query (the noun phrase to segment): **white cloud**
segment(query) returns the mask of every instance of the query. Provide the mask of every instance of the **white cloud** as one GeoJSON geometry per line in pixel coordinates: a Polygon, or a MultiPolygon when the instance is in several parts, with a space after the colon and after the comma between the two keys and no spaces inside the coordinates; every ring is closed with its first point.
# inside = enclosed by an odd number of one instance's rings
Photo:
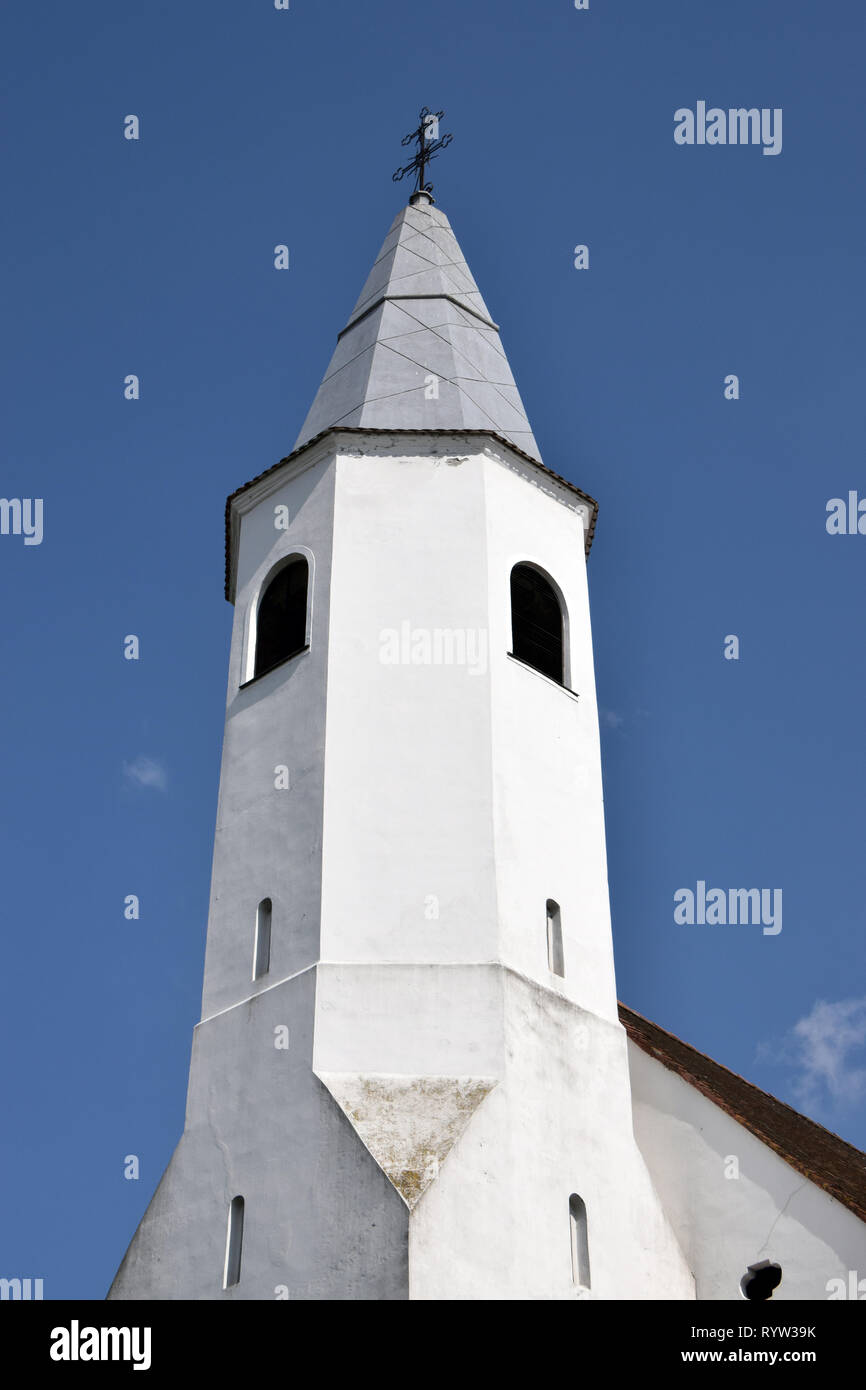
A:
{"type": "Polygon", "coordinates": [[[617,728],[621,726],[624,721],[622,716],[614,711],[600,708],[599,712],[601,723],[605,726],[611,728],[617,728]]]}
{"type": "Polygon", "coordinates": [[[164,791],[167,785],[167,775],[165,767],[157,761],[140,754],[131,763],[123,762],[123,769],[124,777],[129,785],[153,788],[164,791]]]}
{"type": "Polygon", "coordinates": [[[833,1002],[818,999],[808,1014],[799,1020],[785,1036],[779,1048],[762,1047],[759,1051],[768,1060],[784,1063],[795,1069],[792,1088],[799,1105],[812,1108],[830,1102],[836,1107],[847,1107],[857,1104],[866,1094],[866,996],[833,1002]]]}

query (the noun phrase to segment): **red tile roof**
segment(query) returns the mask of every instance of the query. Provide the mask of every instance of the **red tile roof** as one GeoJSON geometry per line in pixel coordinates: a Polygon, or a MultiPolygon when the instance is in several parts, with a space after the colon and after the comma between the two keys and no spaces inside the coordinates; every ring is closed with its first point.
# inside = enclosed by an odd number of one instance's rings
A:
{"type": "Polygon", "coordinates": [[[780,1156],[790,1166],[841,1203],[862,1220],[866,1222],[866,1155],[837,1136],[620,1003],[619,1017],[630,1039],[645,1052],[694,1087],[780,1156]]]}

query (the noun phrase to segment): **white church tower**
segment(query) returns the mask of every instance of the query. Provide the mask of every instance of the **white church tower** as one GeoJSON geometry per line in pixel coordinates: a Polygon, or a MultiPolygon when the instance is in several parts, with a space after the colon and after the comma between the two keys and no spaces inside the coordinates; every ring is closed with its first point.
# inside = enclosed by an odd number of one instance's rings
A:
{"type": "Polygon", "coordinates": [[[110,1290],[111,1299],[575,1299],[694,1298],[696,1286],[633,1137],[627,1037],[618,1017],[608,899],[599,740],[586,569],[597,504],[543,465],[494,323],[445,216],[423,190],[397,216],[345,328],[292,454],[233,494],[227,505],[227,591],[234,613],[201,1021],[194,1031],[185,1131],[110,1290]]]}

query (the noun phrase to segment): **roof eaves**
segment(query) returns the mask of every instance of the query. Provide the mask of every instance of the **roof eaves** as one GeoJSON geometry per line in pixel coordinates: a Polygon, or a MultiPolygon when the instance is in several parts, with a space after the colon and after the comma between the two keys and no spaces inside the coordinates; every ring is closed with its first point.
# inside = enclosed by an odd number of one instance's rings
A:
{"type": "Polygon", "coordinates": [[[231,542],[232,504],[247,490],[302,454],[330,434],[411,435],[434,436],[461,435],[490,437],[506,447],[576,495],[590,506],[590,520],[585,539],[585,555],[589,555],[597,521],[598,505],[596,500],[502,435],[494,431],[470,428],[390,429],[355,426],[331,426],[312,437],[279,461],[238,488],[228,496],[225,506],[225,598],[232,602],[231,581],[231,542]]]}
{"type": "Polygon", "coordinates": [[[630,1039],[643,1051],[676,1074],[728,1114],[797,1171],[850,1210],[861,1220],[866,1222],[866,1154],[828,1130],[620,1003],[619,1017],[630,1039]]]}

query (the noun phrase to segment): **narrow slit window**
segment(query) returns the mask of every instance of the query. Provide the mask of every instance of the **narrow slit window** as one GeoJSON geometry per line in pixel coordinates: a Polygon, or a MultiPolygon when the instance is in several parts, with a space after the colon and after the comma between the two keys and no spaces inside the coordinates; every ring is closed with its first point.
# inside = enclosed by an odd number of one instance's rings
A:
{"type": "Polygon", "coordinates": [[[548,965],[551,972],[561,977],[565,976],[563,945],[560,907],[554,900],[546,900],[548,965]]]}
{"type": "Polygon", "coordinates": [[[224,1279],[223,1288],[227,1289],[239,1283],[241,1270],[244,1217],[244,1198],[236,1195],[232,1200],[229,1208],[224,1279]]]}
{"type": "Polygon", "coordinates": [[[565,684],[564,651],[564,615],[558,596],[552,585],[541,572],[529,564],[520,563],[511,570],[512,655],[560,684],[565,684]]]}
{"type": "Polygon", "coordinates": [[[304,556],[295,556],[278,570],[265,588],[260,600],[256,622],[254,677],[261,675],[303,649],[306,643],[309,565],[304,556]]]}
{"type": "Polygon", "coordinates": [[[590,1274],[586,1206],[579,1194],[572,1194],[569,1199],[569,1209],[571,1244],[572,1279],[574,1284],[587,1289],[591,1287],[590,1274]]]}
{"type": "Polygon", "coordinates": [[[271,942],[272,903],[270,898],[266,898],[257,905],[253,968],[253,980],[258,979],[269,972],[271,942]]]}

